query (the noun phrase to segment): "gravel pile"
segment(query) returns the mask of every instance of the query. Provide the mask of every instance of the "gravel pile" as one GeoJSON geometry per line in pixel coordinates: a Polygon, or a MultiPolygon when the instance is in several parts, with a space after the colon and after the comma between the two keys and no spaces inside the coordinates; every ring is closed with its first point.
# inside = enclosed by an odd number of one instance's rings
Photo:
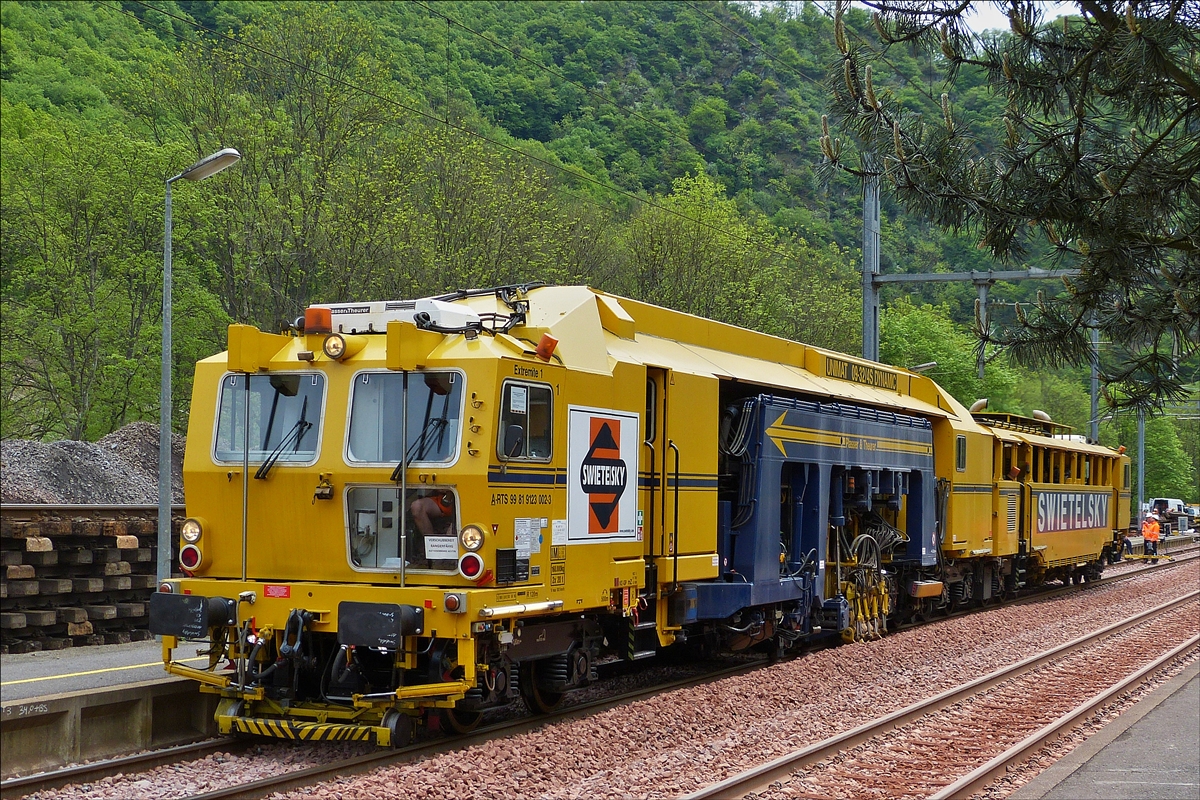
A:
{"type": "MultiPolygon", "coordinates": [[[[882,640],[820,651],[743,676],[665,693],[589,716],[456,751],[319,784],[283,796],[290,798],[498,798],[662,798],[675,797],[896,710],[1194,589],[1200,579],[1200,565],[1191,564],[1070,595],[948,620],[895,634],[882,640]]],[[[135,776],[123,776],[85,787],[70,786],[32,796],[33,800],[156,797],[181,797],[294,769],[310,757],[321,761],[321,751],[277,745],[261,748],[258,757],[239,760],[232,776],[206,761],[175,765],[135,776]]]]}
{"type": "MultiPolygon", "coordinates": [[[[155,504],[158,498],[158,426],[152,423],[138,422],[123,427],[94,443],[68,440],[50,443],[26,440],[5,440],[0,443],[0,503],[82,504],[155,504]]],[[[182,466],[185,437],[176,435],[173,440],[173,494],[175,503],[183,503],[182,466]]]]}

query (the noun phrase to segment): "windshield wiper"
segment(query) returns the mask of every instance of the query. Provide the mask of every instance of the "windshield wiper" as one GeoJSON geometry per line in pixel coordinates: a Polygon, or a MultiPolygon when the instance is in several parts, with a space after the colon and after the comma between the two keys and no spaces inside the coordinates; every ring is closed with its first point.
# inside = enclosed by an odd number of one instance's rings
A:
{"type": "Polygon", "coordinates": [[[298,452],[300,443],[306,433],[313,426],[306,419],[308,397],[304,397],[300,417],[290,430],[282,439],[255,473],[255,479],[266,479],[271,469],[281,456],[283,452],[289,444],[293,444],[293,452],[298,452]]]}
{"type": "Polygon", "coordinates": [[[448,428],[449,421],[446,417],[429,419],[425,427],[417,439],[409,447],[404,461],[398,463],[393,471],[390,479],[396,483],[400,480],[402,464],[424,460],[428,455],[431,449],[439,449],[444,443],[444,435],[448,428]]]}

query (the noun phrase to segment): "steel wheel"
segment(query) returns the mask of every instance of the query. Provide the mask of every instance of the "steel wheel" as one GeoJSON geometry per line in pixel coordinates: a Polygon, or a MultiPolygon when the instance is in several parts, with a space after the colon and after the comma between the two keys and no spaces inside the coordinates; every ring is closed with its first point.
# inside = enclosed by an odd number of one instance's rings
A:
{"type": "Polygon", "coordinates": [[[565,693],[546,691],[538,686],[538,674],[540,661],[530,661],[520,663],[520,686],[521,694],[532,713],[539,714],[547,714],[556,711],[561,704],[565,693]]]}
{"type": "Polygon", "coordinates": [[[440,715],[442,726],[446,731],[461,734],[466,734],[475,730],[480,724],[482,717],[482,712],[455,708],[453,709],[440,709],[440,715]]]}
{"type": "Polygon", "coordinates": [[[395,709],[390,709],[384,715],[381,725],[389,730],[391,737],[391,748],[400,748],[412,744],[416,735],[416,727],[414,718],[395,709]]]}

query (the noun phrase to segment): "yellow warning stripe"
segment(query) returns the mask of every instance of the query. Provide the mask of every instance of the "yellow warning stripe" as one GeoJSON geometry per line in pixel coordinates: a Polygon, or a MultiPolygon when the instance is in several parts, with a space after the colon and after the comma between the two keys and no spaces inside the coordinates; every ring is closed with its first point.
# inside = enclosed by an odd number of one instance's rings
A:
{"type": "Polygon", "coordinates": [[[366,741],[371,739],[375,731],[371,726],[322,723],[299,723],[283,720],[256,718],[230,718],[231,726],[239,732],[260,736],[305,741],[366,741]]]}

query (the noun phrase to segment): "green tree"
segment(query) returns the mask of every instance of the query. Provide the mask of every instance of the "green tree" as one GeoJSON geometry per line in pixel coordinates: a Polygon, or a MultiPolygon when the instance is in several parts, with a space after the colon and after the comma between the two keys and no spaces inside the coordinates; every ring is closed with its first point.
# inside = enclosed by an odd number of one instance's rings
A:
{"type": "MultiPolygon", "coordinates": [[[[5,338],[2,357],[3,436],[97,438],[130,421],[158,416],[158,362],[145,354],[159,351],[161,313],[162,176],[182,148],[156,148],[134,138],[120,128],[96,129],[87,124],[73,124],[0,101],[3,119],[0,222],[4,277],[2,298],[5,338]]],[[[176,317],[177,364],[185,364],[174,402],[187,396],[192,363],[217,343],[204,340],[197,320],[211,318],[212,304],[186,248],[182,248],[177,264],[179,310],[176,317]],[[204,318],[187,312],[203,310],[204,318]]],[[[192,200],[180,203],[184,218],[192,200]]]]}
{"type": "Polygon", "coordinates": [[[802,239],[788,237],[763,218],[747,219],[710,176],[700,175],[676,179],[673,192],[637,210],[628,227],[628,261],[619,290],[639,299],[701,316],[837,349],[850,349],[858,326],[845,324],[858,315],[853,276],[840,251],[814,251],[802,239]]]}
{"type": "MultiPolygon", "coordinates": [[[[1016,384],[1014,392],[1016,400],[1027,416],[1035,409],[1045,411],[1054,421],[1071,426],[1076,434],[1088,435],[1090,416],[1090,389],[1082,382],[1089,379],[1088,373],[1076,374],[1072,369],[1056,370],[1042,370],[1023,372],[1016,384]]],[[[1121,443],[1108,441],[1114,447],[1121,443]]]]}
{"type": "Polygon", "coordinates": [[[345,193],[362,188],[355,174],[372,161],[371,151],[381,140],[383,125],[391,116],[389,84],[378,36],[363,20],[324,4],[291,4],[244,27],[232,41],[186,47],[171,71],[155,83],[163,87],[159,101],[180,123],[198,155],[236,145],[244,155],[238,170],[230,176],[228,214],[211,229],[210,251],[218,256],[222,301],[229,316],[276,329],[295,318],[313,297],[321,295],[331,270],[345,268],[336,245],[377,236],[381,212],[379,192],[363,192],[353,210],[345,193]]]}
{"type": "Polygon", "coordinates": [[[1028,414],[1030,409],[1017,409],[1013,393],[1018,378],[1002,359],[994,361],[986,367],[984,379],[979,380],[972,338],[967,330],[950,319],[946,309],[927,305],[916,306],[904,297],[885,308],[881,318],[880,361],[907,368],[935,362],[936,366],[924,372],[958,400],[968,406],[979,398],[988,398],[990,410],[1028,414]]]}
{"type": "MultiPolygon", "coordinates": [[[[1165,417],[1147,417],[1145,421],[1145,501],[1152,497],[1195,498],[1197,466],[1188,456],[1172,421],[1165,417]]],[[[1126,444],[1128,454],[1132,459],[1133,489],[1136,495],[1138,470],[1137,457],[1137,430],[1136,416],[1131,414],[1120,415],[1116,428],[1121,441],[1126,444]]]]}
{"type": "MultiPolygon", "coordinates": [[[[842,56],[833,81],[836,117],[879,162],[865,161],[856,171],[880,171],[906,209],[956,231],[971,231],[995,257],[1020,261],[1040,237],[1049,243],[1052,266],[1078,267],[1080,273],[1062,293],[1019,308],[1013,323],[977,331],[984,342],[1005,348],[1016,362],[1033,365],[1085,364],[1090,357],[1089,328],[1096,327],[1124,356],[1102,374],[1111,405],[1150,408],[1183,396],[1200,373],[1200,145],[1200,83],[1195,74],[1195,54],[1200,48],[1200,23],[1195,4],[1078,0],[1080,15],[1045,25],[1040,2],[1013,0],[1009,6],[1012,33],[976,39],[963,20],[972,2],[869,0],[864,4],[877,10],[883,49],[853,42],[846,33],[845,3],[838,3],[836,40],[842,56]],[[886,58],[910,52],[930,55],[947,77],[938,117],[916,114],[876,77],[890,71],[886,58]],[[986,138],[964,123],[960,75],[1003,100],[1003,130],[997,132],[998,148],[989,153],[986,138]]],[[[847,168],[848,151],[828,133],[821,141],[829,163],[847,168]]],[[[967,92],[977,107],[979,102],[978,88],[967,92]]]]}
{"type": "Polygon", "coordinates": [[[541,281],[549,282],[602,281],[612,272],[611,233],[604,214],[570,198],[552,182],[544,169],[510,151],[499,151],[474,138],[443,126],[414,124],[389,149],[379,171],[387,256],[345,265],[347,280],[336,285],[335,296],[364,291],[384,296],[419,296],[463,288],[541,281]]]}

